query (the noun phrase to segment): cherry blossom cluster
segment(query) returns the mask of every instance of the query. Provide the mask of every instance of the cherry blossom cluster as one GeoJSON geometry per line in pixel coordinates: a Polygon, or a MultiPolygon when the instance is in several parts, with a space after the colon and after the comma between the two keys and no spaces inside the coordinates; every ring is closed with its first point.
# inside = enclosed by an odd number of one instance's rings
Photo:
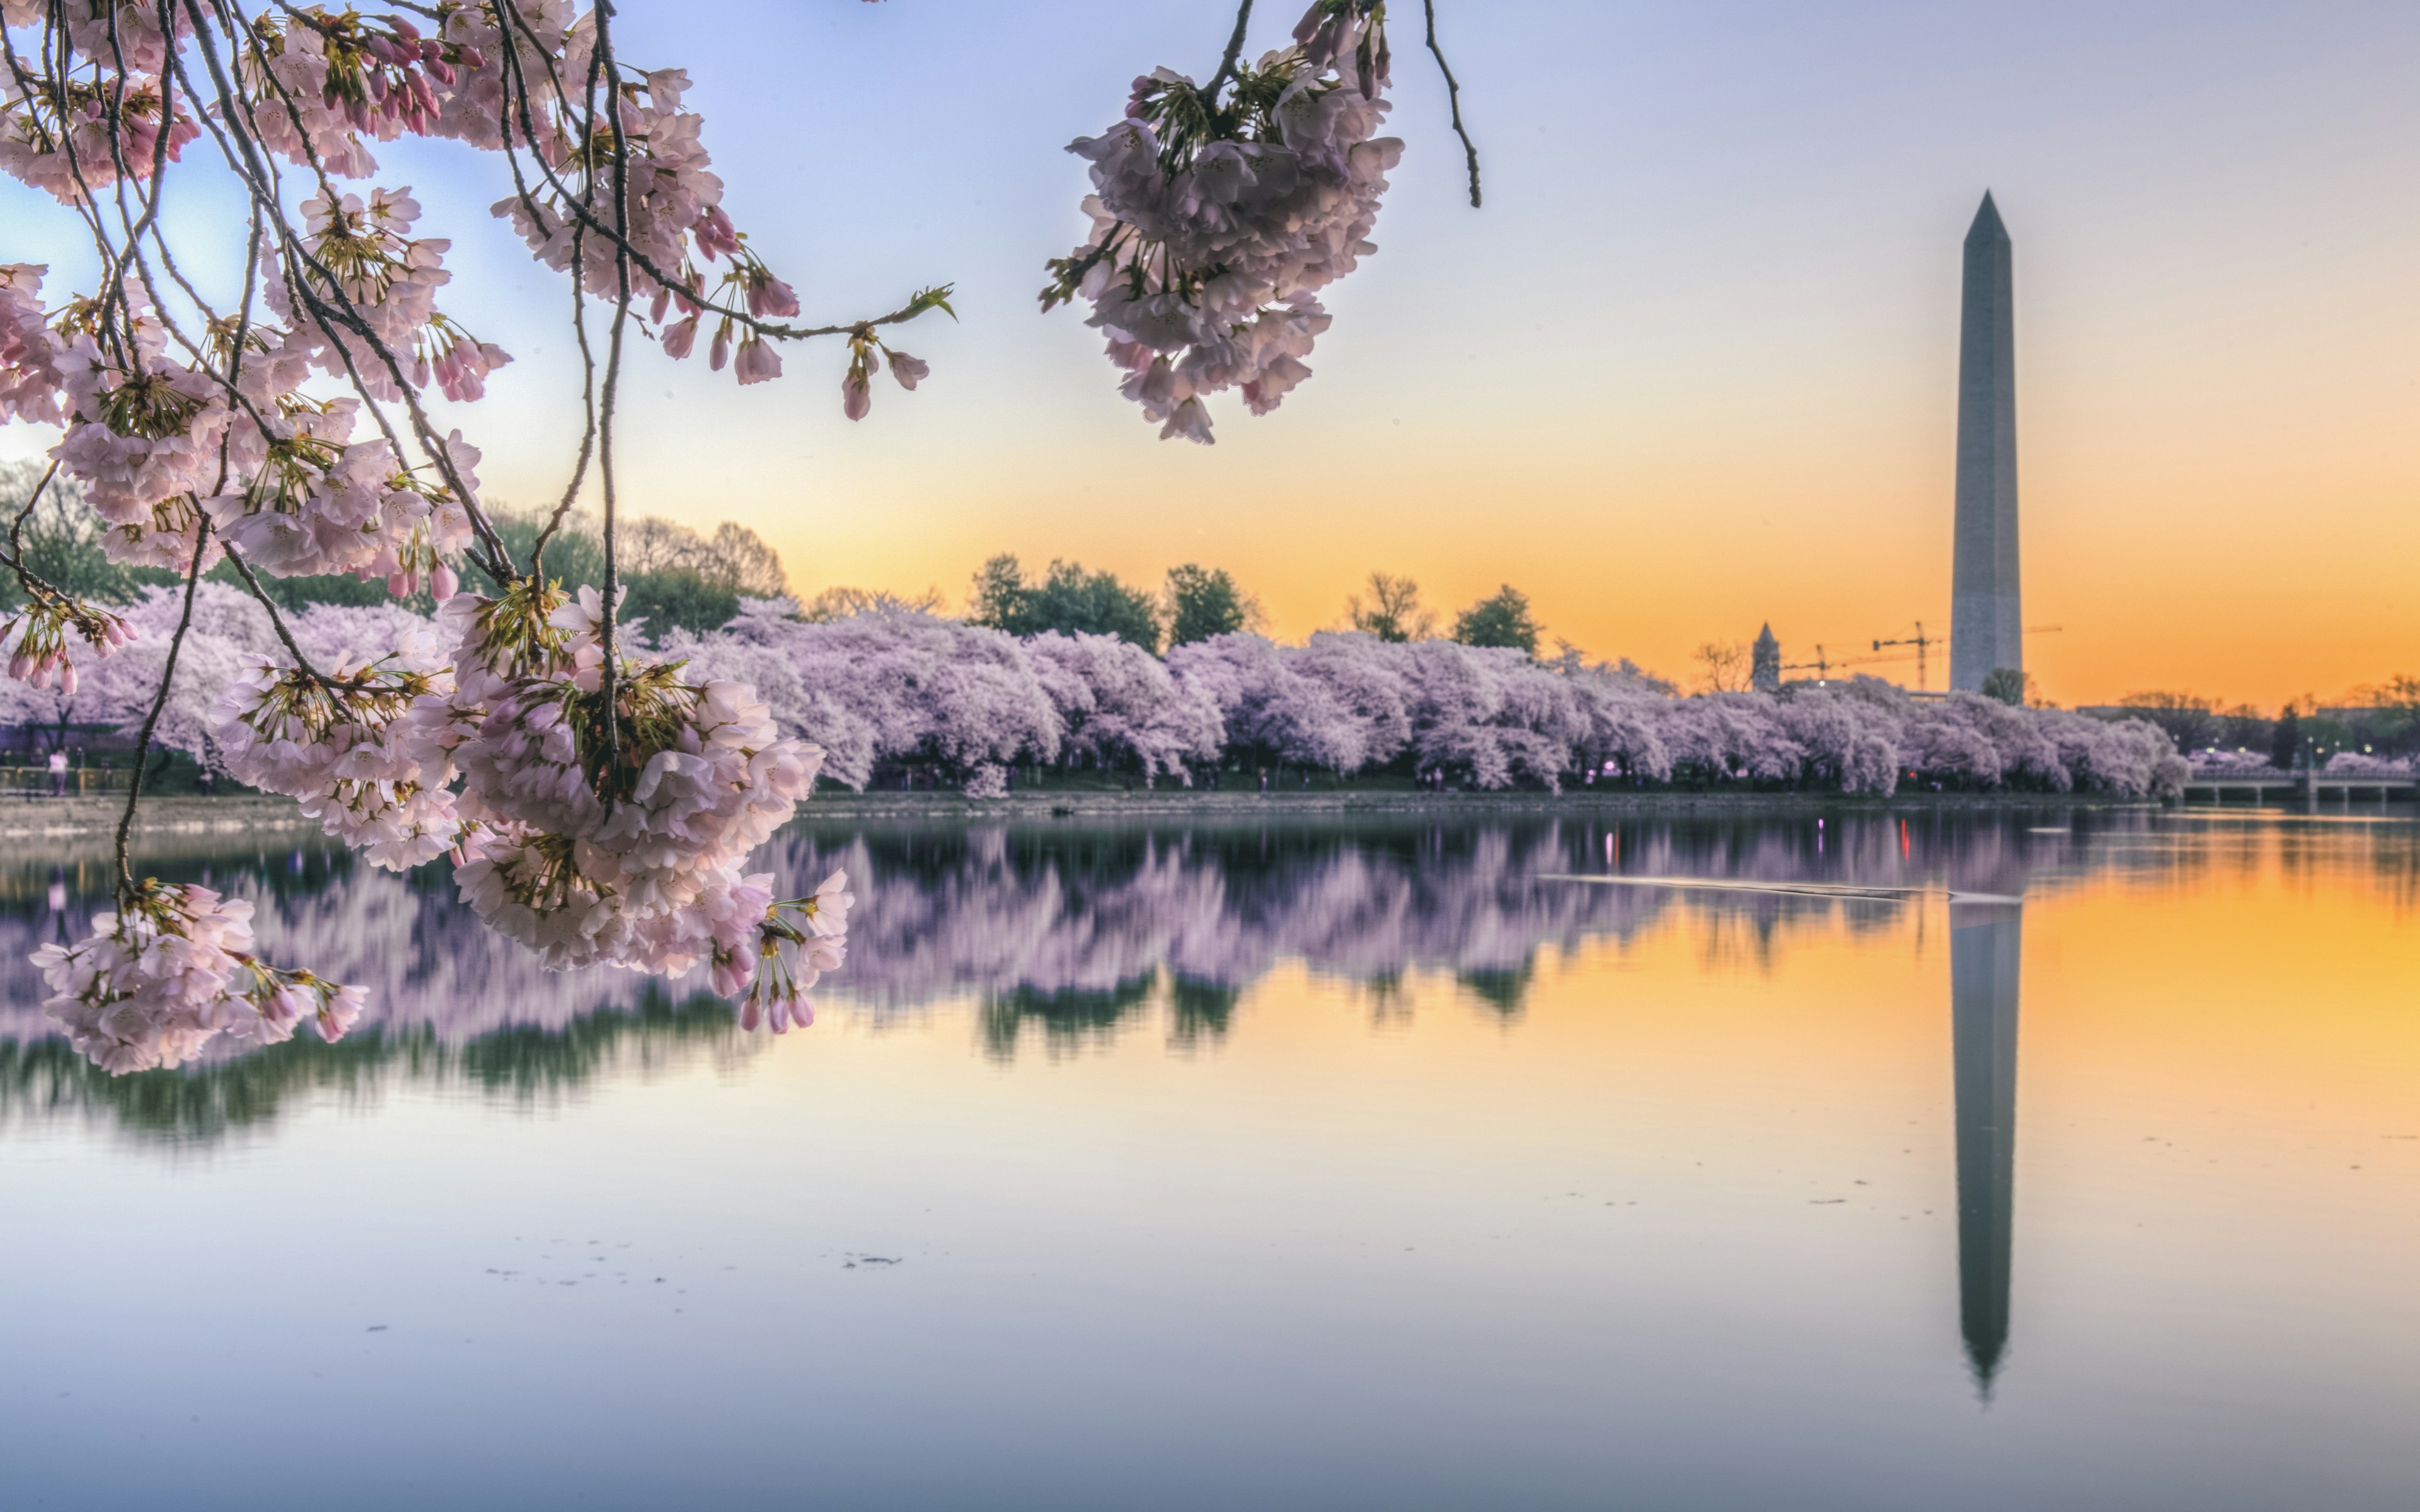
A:
{"type": "Polygon", "coordinates": [[[679,665],[614,656],[609,680],[605,602],[593,588],[572,597],[524,579],[495,599],[465,594],[445,606],[444,620],[457,633],[452,686],[427,689],[410,711],[410,736],[425,787],[461,780],[462,861],[456,875],[463,896],[481,918],[559,969],[599,964],[675,976],[707,964],[719,991],[737,992],[763,968],[780,982],[799,980],[795,960],[763,942],[789,904],[775,903],[767,877],[743,873],[739,863],[793,815],[822,764],[821,749],[780,734],[762,702],[743,683],[686,679],[679,665]]]}
{"type": "MultiPolygon", "coordinates": [[[[366,579],[384,579],[397,597],[417,592],[425,579],[437,600],[451,598],[459,577],[447,559],[471,544],[473,525],[459,497],[440,478],[404,468],[383,437],[353,440],[358,401],[346,397],[320,403],[296,398],[281,401],[262,424],[247,417],[238,420],[229,456],[243,465],[227,479],[230,487],[201,501],[222,539],[237,547],[254,565],[277,576],[349,573],[366,579]]],[[[440,446],[452,474],[474,487],[479,453],[455,434],[440,446]]]]}
{"type": "Polygon", "coordinates": [[[259,658],[220,696],[208,716],[223,760],[229,773],[253,786],[296,797],[305,814],[320,821],[325,831],[363,849],[374,864],[401,872],[444,855],[458,844],[462,825],[450,789],[424,782],[404,716],[424,697],[442,698],[454,689],[450,657],[433,630],[405,632],[394,653],[373,661],[348,655],[323,674],[259,658]]]}
{"type": "MultiPolygon", "coordinates": [[[[814,1011],[807,995],[825,973],[837,970],[845,960],[847,916],[855,896],[846,890],[846,872],[835,871],[809,896],[774,904],[764,917],[759,929],[758,964],[740,1013],[740,1026],[752,1031],[762,1024],[777,1033],[812,1025],[814,1011]]],[[[718,981],[724,971],[736,972],[741,963],[717,960],[718,981]]]]}
{"type": "Polygon", "coordinates": [[[54,347],[47,330],[41,301],[41,284],[47,272],[47,265],[0,264],[0,424],[18,419],[56,425],[64,417],[60,405],[60,378],[53,361],[54,347]]]}
{"type": "Polygon", "coordinates": [[[391,402],[400,397],[402,383],[424,389],[433,378],[447,398],[465,403],[484,396],[486,375],[512,360],[501,348],[474,338],[435,309],[434,292],[453,279],[442,261],[450,240],[408,236],[422,211],[408,187],[398,191],[373,189],[368,196],[325,194],[303,201],[300,208],[305,223],[303,274],[291,285],[273,282],[267,290],[270,305],[291,328],[286,348],[332,378],[358,375],[366,394],[391,402]],[[352,317],[339,324],[297,316],[296,292],[344,310],[352,317]],[[380,353],[396,359],[391,369],[380,353]]]}
{"type": "Polygon", "coordinates": [[[306,1020],[330,1042],[341,1038],[365,1009],[365,990],[326,981],[306,971],[284,971],[255,956],[250,904],[196,886],[167,886],[152,881],[132,889],[117,912],[95,915],[91,935],[71,945],[45,944],[31,958],[52,990],[44,1011],[65,1029],[76,1049],[113,1074],[182,1065],[218,1036],[262,1044],[286,1041],[306,1020]]]}
{"type": "Polygon", "coordinates": [[[1126,373],[1121,388],[1169,438],[1213,441],[1203,396],[1239,387],[1252,414],[1266,414],[1311,373],[1304,360],[1331,319],[1314,296],[1375,249],[1367,239],[1403,143],[1376,134],[1390,106],[1381,94],[1389,78],[1383,5],[1365,0],[1316,0],[1295,29],[1295,44],[1233,69],[1205,88],[1166,68],[1136,80],[1124,119],[1100,136],[1078,139],[1068,149],[1088,161],[1094,192],[1082,202],[1093,232],[1068,257],[1051,262],[1052,285],[1042,292],[1044,309],[1080,296],[1094,306],[1087,323],[1104,331],[1111,362],[1126,373]]]}
{"type": "MultiPolygon", "coordinates": [[[[89,75],[58,81],[36,78],[27,87],[14,75],[0,81],[0,171],[72,207],[128,177],[146,178],[160,162],[175,162],[202,130],[180,101],[171,108],[161,75],[164,55],[155,8],[77,4],[64,7],[70,41],[89,59],[124,55],[128,72],[96,68],[89,75]],[[113,40],[108,12],[116,9],[117,33],[113,40]]],[[[7,21],[11,27],[36,25],[42,7],[11,3],[7,21]]]]}
{"type": "Polygon", "coordinates": [[[253,129],[264,146],[300,166],[316,161],[330,173],[360,178],[377,170],[363,135],[388,142],[407,133],[463,137],[487,147],[501,145],[496,116],[500,92],[462,86],[488,67],[487,54],[468,38],[481,29],[492,33],[482,9],[456,8],[442,36],[423,36],[421,23],[406,14],[369,18],[351,11],[334,14],[318,8],[292,8],[256,21],[239,63],[250,102],[253,129]]]}
{"type": "Polygon", "coordinates": [[[54,324],[50,366],[58,374],[61,406],[70,419],[54,455],[64,471],[83,484],[86,501],[110,528],[104,545],[113,561],[182,570],[200,548],[207,566],[220,555],[216,543],[204,540],[197,497],[212,490],[223,465],[220,450],[233,414],[210,375],[166,355],[167,329],[153,312],[148,291],[138,278],[122,283],[114,310],[100,301],[74,301],[54,324]]]}
{"type": "Polygon", "coordinates": [[[100,657],[109,656],[134,639],[123,617],[74,596],[49,592],[33,598],[13,614],[0,618],[0,648],[8,651],[8,674],[39,689],[56,686],[62,696],[72,697],[79,691],[80,674],[67,649],[70,635],[81,640],[100,657]]]}

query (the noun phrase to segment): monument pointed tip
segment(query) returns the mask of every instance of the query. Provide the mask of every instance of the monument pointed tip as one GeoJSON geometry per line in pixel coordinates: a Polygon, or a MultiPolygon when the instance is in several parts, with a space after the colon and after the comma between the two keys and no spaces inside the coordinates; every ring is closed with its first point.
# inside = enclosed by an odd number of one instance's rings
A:
{"type": "Polygon", "coordinates": [[[2008,233],[1991,192],[1986,190],[1969,231],[1969,240],[1980,238],[2008,240],[2008,233]]]}

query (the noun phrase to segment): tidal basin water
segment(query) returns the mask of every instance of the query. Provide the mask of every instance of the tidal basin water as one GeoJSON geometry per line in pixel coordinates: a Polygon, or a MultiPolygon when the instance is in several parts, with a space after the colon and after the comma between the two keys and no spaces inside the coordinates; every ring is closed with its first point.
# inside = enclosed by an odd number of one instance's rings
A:
{"type": "Polygon", "coordinates": [[[850,961],[804,1034],[740,1036],[725,1005],[614,973],[547,976],[473,925],[438,872],[397,878],[290,838],[157,856],[156,869],[256,899],[269,953],[374,989],[374,1016],[355,1037],[111,1081],[48,1037],[25,953],[102,904],[98,850],[0,857],[0,1504],[10,1507],[1663,1508],[2413,1508],[2420,1489],[2420,827],[2405,818],[2045,809],[2012,814],[1846,811],[1762,818],[922,826],[822,820],[785,832],[774,858],[801,886],[844,864],[861,898],[850,961]]]}

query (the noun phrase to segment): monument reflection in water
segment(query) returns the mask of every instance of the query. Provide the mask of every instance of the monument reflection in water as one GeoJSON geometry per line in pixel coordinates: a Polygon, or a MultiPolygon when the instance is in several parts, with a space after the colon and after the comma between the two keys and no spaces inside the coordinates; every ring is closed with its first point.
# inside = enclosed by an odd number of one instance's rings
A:
{"type": "Polygon", "coordinates": [[[2013,1238],[2013,1190],[2022,904],[1955,902],[1951,903],[1951,996],[1962,1328],[1978,1387],[1987,1398],[2009,1340],[2013,1238]]]}

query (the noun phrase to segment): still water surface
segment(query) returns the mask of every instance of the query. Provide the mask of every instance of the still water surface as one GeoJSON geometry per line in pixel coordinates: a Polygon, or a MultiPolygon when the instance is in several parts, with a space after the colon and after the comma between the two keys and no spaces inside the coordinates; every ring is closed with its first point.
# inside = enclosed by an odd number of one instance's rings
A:
{"type": "Polygon", "coordinates": [[[954,826],[801,824],[776,843],[790,881],[846,866],[861,896],[849,965],[807,1034],[740,1037],[725,1006],[617,974],[544,975],[473,924],[436,873],[396,879],[316,843],[161,855],[155,869],[255,898],[268,951],[373,987],[377,1028],[178,1072],[102,1078],[47,1035],[24,952],[101,905],[97,854],[0,860],[0,1504],[73,1507],[2395,1508],[2420,1501],[2420,827],[2408,822],[2051,810],[2012,816],[1849,814],[1723,821],[954,826]],[[1684,878],[1769,887],[1622,886],[1573,877],[1684,878]]]}

